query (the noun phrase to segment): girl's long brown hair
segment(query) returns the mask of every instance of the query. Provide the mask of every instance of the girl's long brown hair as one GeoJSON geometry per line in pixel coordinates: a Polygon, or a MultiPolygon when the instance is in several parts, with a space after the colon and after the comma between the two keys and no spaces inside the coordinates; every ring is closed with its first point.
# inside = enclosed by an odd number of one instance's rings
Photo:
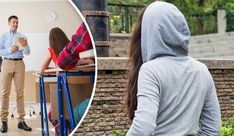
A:
{"type": "Polygon", "coordinates": [[[57,57],[59,54],[68,43],[70,42],[67,36],[66,35],[60,28],[56,27],[50,30],[49,39],[49,44],[51,48],[52,48],[56,55],[57,57]]]}
{"type": "Polygon", "coordinates": [[[142,61],[141,48],[141,27],[143,15],[145,11],[146,8],[144,8],[140,15],[138,19],[138,21],[135,27],[132,35],[130,47],[130,51],[128,63],[130,67],[129,72],[129,79],[126,94],[126,98],[125,105],[127,109],[127,113],[129,118],[130,118],[132,121],[134,117],[134,113],[137,108],[137,89],[138,75],[140,68],[143,63],[142,61]]]}

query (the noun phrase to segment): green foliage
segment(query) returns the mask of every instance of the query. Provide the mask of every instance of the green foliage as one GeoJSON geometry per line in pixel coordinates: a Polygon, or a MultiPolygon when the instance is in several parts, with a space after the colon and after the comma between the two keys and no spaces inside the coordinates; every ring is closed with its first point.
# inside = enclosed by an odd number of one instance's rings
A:
{"type": "Polygon", "coordinates": [[[113,15],[110,21],[111,25],[110,23],[111,26],[116,26],[112,28],[112,31],[120,33],[125,33],[122,31],[120,31],[122,27],[123,26],[117,24],[121,24],[121,21],[120,16],[113,15]]]}
{"type": "Polygon", "coordinates": [[[221,136],[234,136],[234,117],[232,117],[227,123],[223,123],[221,130],[221,136]]]}
{"type": "Polygon", "coordinates": [[[226,12],[227,24],[227,29],[226,30],[227,32],[234,31],[234,9],[233,11],[229,10],[225,10],[228,12],[226,12]]]}
{"type": "Polygon", "coordinates": [[[113,131],[116,136],[125,136],[127,134],[114,129],[113,131]]]}
{"type": "Polygon", "coordinates": [[[140,5],[147,4],[154,2],[156,0],[108,0],[109,3],[115,3],[128,4],[136,4],[140,5]]]}
{"type": "MultiPolygon", "coordinates": [[[[227,32],[232,31],[234,31],[234,4],[233,0],[203,0],[204,2],[199,4],[199,0],[163,0],[165,1],[173,4],[177,6],[185,16],[188,22],[189,27],[192,35],[200,34],[215,33],[217,32],[217,17],[216,19],[218,9],[225,9],[227,12],[227,32]]],[[[120,12],[121,16],[119,16],[119,19],[113,18],[111,18],[111,28],[112,32],[116,32],[125,33],[127,32],[124,30],[126,24],[122,24],[127,20],[122,18],[125,17],[124,10],[118,11],[115,9],[110,9],[111,12],[120,12]]],[[[108,3],[129,4],[134,5],[147,5],[155,1],[156,0],[108,0],[108,3]]],[[[140,14],[139,13],[139,9],[138,7],[136,12],[132,10],[131,9],[130,14],[133,13],[132,20],[133,23],[129,22],[130,32],[132,31],[136,21],[136,19],[138,15],[136,13],[140,14]]]]}
{"type": "Polygon", "coordinates": [[[224,127],[222,127],[221,132],[221,136],[233,136],[232,132],[232,128],[224,127]]]}

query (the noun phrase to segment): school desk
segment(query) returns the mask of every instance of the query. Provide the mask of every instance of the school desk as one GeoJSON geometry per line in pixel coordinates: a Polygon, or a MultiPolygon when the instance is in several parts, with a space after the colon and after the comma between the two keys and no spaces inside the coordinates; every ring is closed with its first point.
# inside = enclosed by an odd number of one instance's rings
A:
{"type": "Polygon", "coordinates": [[[58,101],[59,117],[60,131],[60,135],[62,136],[66,136],[67,134],[67,126],[66,122],[64,118],[63,111],[63,106],[62,101],[63,103],[62,94],[62,86],[64,89],[66,98],[65,96],[65,98],[67,103],[70,121],[70,124],[72,131],[76,126],[74,118],[73,110],[71,101],[70,96],[68,84],[67,77],[72,76],[89,76],[92,78],[92,82],[94,83],[95,69],[94,67],[89,68],[81,67],[80,66],[79,71],[75,70],[68,71],[64,71],[60,69],[54,69],[46,71],[43,75],[42,73],[39,78],[40,82],[40,104],[41,116],[41,120],[42,136],[49,136],[48,118],[47,115],[46,101],[44,85],[44,78],[46,78],[57,77],[57,81],[58,101]]]}

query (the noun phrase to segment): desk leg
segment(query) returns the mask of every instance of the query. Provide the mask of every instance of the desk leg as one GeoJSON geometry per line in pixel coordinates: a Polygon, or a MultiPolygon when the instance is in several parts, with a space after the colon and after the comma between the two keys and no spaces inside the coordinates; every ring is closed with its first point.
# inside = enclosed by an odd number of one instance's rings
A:
{"type": "Polygon", "coordinates": [[[57,78],[58,95],[58,102],[59,116],[60,130],[60,135],[63,136],[64,136],[64,123],[63,110],[63,106],[62,93],[61,82],[61,78],[59,75],[57,78]]]}
{"type": "Polygon", "coordinates": [[[47,111],[46,100],[45,91],[44,84],[44,80],[42,76],[41,81],[43,84],[41,84],[42,92],[42,97],[44,106],[43,106],[45,114],[44,115],[45,118],[43,118],[45,122],[46,128],[46,135],[49,136],[49,131],[48,122],[47,111]]]}
{"type": "Polygon", "coordinates": [[[43,77],[41,77],[39,78],[40,92],[40,106],[41,118],[41,122],[42,136],[44,136],[44,122],[43,119],[44,121],[43,107],[43,98],[42,97],[43,87],[42,87],[44,83],[43,81],[43,77]]]}
{"type": "Polygon", "coordinates": [[[68,135],[67,130],[67,120],[63,121],[65,122],[64,125],[64,136],[67,136],[68,135]]]}
{"type": "Polygon", "coordinates": [[[75,126],[75,121],[74,116],[73,109],[70,96],[69,88],[67,80],[67,76],[65,75],[61,75],[62,80],[66,95],[66,100],[68,108],[70,120],[71,126],[72,131],[74,129],[76,125],[75,126]]]}

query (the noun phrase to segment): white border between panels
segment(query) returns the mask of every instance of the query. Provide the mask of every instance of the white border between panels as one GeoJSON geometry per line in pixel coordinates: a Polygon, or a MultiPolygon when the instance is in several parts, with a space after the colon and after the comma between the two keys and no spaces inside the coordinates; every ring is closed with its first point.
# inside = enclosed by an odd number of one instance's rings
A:
{"type": "Polygon", "coordinates": [[[86,26],[91,38],[92,43],[94,51],[95,59],[95,65],[96,63],[95,70],[95,76],[93,88],[92,93],[89,104],[88,105],[84,114],[79,122],[75,128],[71,133],[69,136],[73,136],[73,135],[79,127],[81,123],[82,123],[88,112],[90,107],[93,100],[93,99],[95,92],[97,79],[98,67],[97,57],[95,43],[90,29],[84,17],[80,11],[72,1],[73,0],[69,0],[69,1],[73,7],[78,13],[82,20],[86,26]]]}

